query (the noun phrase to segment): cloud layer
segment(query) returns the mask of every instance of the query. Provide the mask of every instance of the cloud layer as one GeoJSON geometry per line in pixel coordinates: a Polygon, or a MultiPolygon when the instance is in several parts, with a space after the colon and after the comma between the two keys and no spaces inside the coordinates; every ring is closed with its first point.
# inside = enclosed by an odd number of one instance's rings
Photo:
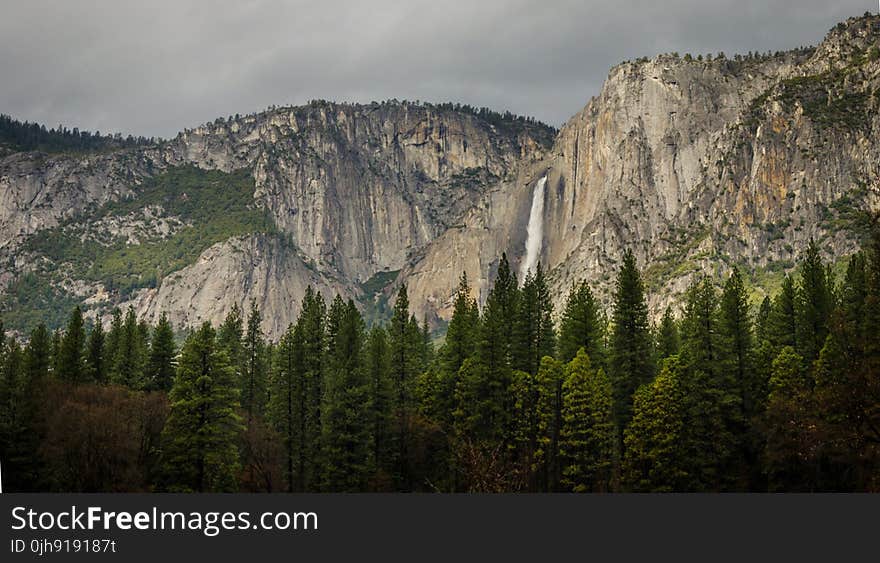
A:
{"type": "Polygon", "coordinates": [[[559,126],[597,93],[609,67],[623,60],[672,51],[698,53],[780,50],[818,42],[835,23],[877,7],[873,2],[812,0],[671,0],[657,1],[535,0],[389,0],[353,1],[205,0],[97,1],[5,0],[0,25],[0,112],[24,119],[100,131],[165,136],[220,116],[251,112],[270,105],[299,104],[315,98],[366,102],[390,98],[461,102],[515,111],[559,126]]]}

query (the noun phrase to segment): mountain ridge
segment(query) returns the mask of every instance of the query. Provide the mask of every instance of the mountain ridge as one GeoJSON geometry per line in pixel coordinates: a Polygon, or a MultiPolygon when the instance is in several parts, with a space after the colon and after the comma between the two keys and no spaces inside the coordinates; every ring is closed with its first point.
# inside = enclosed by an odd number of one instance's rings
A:
{"type": "MultiPolygon", "coordinates": [[[[222,318],[230,308],[256,298],[264,311],[264,329],[277,336],[299,309],[298,289],[309,283],[328,295],[338,292],[380,309],[402,282],[407,283],[416,313],[439,327],[448,316],[459,274],[467,271],[477,297],[482,298],[503,251],[518,268],[525,245],[527,209],[535,182],[547,175],[542,258],[559,305],[570,284],[583,277],[606,287],[623,247],[633,248],[654,290],[653,311],[674,302],[693,276],[706,274],[710,256],[726,255],[753,272],[767,268],[785,271],[792,255],[812,237],[823,241],[829,250],[842,255],[856,247],[859,211],[877,209],[877,93],[880,68],[875,57],[880,17],[853,18],[833,29],[819,46],[766,56],[703,59],[666,55],[615,65],[599,94],[558,130],[530,120],[456,105],[400,102],[341,104],[322,102],[215,120],[152,146],[79,156],[14,152],[0,157],[0,271],[7,312],[21,305],[9,300],[10,289],[25,274],[63,271],[69,264],[34,254],[22,256],[25,241],[48,228],[81,228],[101,207],[137,196],[152,179],[184,166],[227,174],[249,169],[254,182],[252,207],[267,211],[277,233],[239,233],[206,247],[194,261],[129,295],[113,294],[94,280],[60,276],[46,281],[66,299],[87,303],[92,316],[107,315],[111,307],[133,305],[141,316],[153,320],[165,310],[179,326],[222,318]],[[401,274],[377,292],[362,289],[375,275],[401,274]],[[228,285],[212,280],[213,264],[226,264],[228,285]]],[[[115,236],[149,218],[119,222],[115,236]]],[[[176,217],[172,207],[156,212],[170,225],[176,217]]]]}

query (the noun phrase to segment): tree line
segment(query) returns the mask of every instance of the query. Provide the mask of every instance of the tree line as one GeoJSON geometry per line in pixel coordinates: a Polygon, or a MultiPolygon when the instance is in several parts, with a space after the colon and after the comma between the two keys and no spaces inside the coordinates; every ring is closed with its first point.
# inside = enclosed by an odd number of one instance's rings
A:
{"type": "Polygon", "coordinates": [[[179,349],[168,317],[151,326],[117,310],[107,331],[98,319],[89,330],[79,307],[73,311],[66,329],[52,333],[38,325],[22,348],[16,338],[6,338],[0,356],[0,457],[8,490],[123,491],[437,491],[441,492],[784,491],[874,491],[880,488],[880,240],[876,235],[868,249],[849,258],[845,277],[838,283],[814,242],[803,252],[795,273],[785,277],[780,292],[753,311],[741,272],[735,267],[719,289],[708,277],[694,280],[678,315],[670,307],[654,326],[650,321],[644,286],[633,253],[625,252],[607,314],[586,281],[573,286],[556,322],[546,276],[540,266],[520,283],[504,255],[483,307],[477,305],[466,276],[462,274],[445,340],[435,351],[427,326],[412,316],[405,285],[400,288],[390,322],[368,328],[355,304],[338,296],[329,303],[309,287],[304,296],[300,316],[276,343],[261,333],[262,314],[253,303],[247,315],[236,307],[217,328],[207,323],[188,334],[179,349]]]}
{"type": "Polygon", "coordinates": [[[50,153],[63,152],[89,152],[155,145],[159,139],[133,135],[124,136],[119,133],[111,135],[103,135],[98,130],[94,133],[76,128],[71,129],[61,125],[56,128],[48,129],[43,125],[32,122],[22,122],[2,113],[0,117],[0,145],[6,144],[19,151],[42,151],[50,153]]]}

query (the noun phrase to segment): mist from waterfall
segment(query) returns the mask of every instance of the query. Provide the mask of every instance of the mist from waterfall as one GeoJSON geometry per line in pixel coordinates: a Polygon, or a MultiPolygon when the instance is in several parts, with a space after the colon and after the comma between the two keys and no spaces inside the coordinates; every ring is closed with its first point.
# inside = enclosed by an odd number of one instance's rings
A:
{"type": "Polygon", "coordinates": [[[524,280],[528,273],[534,270],[539,260],[543,242],[543,214],[545,197],[544,193],[544,189],[547,179],[545,174],[536,184],[534,189],[529,220],[527,227],[527,236],[525,248],[526,251],[524,260],[521,267],[520,280],[524,280]]]}

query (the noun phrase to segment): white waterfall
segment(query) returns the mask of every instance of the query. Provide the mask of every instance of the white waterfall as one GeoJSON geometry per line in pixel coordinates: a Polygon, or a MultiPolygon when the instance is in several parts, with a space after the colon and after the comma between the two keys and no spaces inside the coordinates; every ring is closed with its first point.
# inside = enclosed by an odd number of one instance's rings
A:
{"type": "Polygon", "coordinates": [[[523,280],[529,272],[534,270],[539,260],[543,242],[543,215],[545,195],[544,194],[544,189],[546,182],[546,176],[543,176],[536,184],[534,189],[529,220],[527,227],[527,236],[525,248],[526,252],[521,267],[520,279],[523,280]]]}

